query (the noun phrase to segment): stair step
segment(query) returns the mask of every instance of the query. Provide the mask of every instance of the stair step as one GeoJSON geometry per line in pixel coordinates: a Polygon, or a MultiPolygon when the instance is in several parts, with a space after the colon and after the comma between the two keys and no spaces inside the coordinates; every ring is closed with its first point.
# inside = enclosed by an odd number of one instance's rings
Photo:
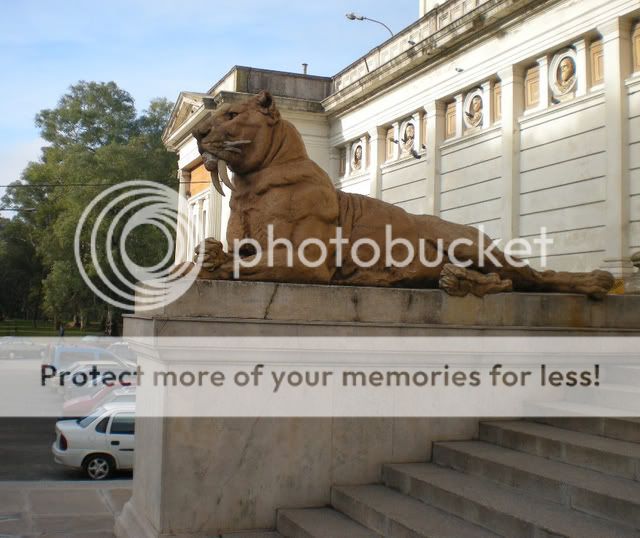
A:
{"type": "Polygon", "coordinates": [[[312,508],[308,509],[286,509],[278,511],[277,528],[281,535],[287,538],[325,538],[329,537],[342,538],[380,538],[378,534],[366,528],[333,509],[329,508],[312,508]]]}
{"type": "Polygon", "coordinates": [[[433,460],[437,465],[449,467],[455,470],[488,479],[520,490],[524,493],[564,505],[573,509],[636,528],[640,529],[640,483],[630,480],[611,476],[595,471],[531,455],[479,441],[439,442],[434,445],[433,460]]]}
{"type": "Polygon", "coordinates": [[[344,486],[332,488],[332,503],[334,507],[358,522],[384,536],[390,537],[435,538],[476,538],[495,537],[496,535],[480,527],[407,496],[380,485],[368,485],[366,486],[344,486]]]}
{"type": "Polygon", "coordinates": [[[596,389],[579,387],[571,388],[567,394],[569,400],[589,405],[611,407],[618,408],[626,410],[622,416],[640,416],[640,388],[632,385],[619,384],[601,383],[596,389]]]}
{"type": "Polygon", "coordinates": [[[529,496],[485,479],[430,464],[402,464],[383,466],[383,477],[386,484],[428,504],[464,518],[469,521],[483,526],[503,536],[525,537],[556,536],[583,538],[598,538],[609,537],[630,538],[639,536],[634,530],[594,517],[574,511],[564,506],[529,496]]]}
{"type": "Polygon", "coordinates": [[[479,430],[480,440],[515,450],[591,469],[613,475],[636,480],[640,479],[640,448],[639,444],[573,431],[565,430],[534,422],[516,421],[497,421],[495,422],[481,422],[479,430]]]}
{"type": "Polygon", "coordinates": [[[526,404],[528,416],[540,414],[534,418],[528,419],[538,422],[565,429],[626,441],[640,443],[640,419],[633,417],[626,417],[627,411],[611,408],[564,401],[556,402],[530,402],[526,404]]]}

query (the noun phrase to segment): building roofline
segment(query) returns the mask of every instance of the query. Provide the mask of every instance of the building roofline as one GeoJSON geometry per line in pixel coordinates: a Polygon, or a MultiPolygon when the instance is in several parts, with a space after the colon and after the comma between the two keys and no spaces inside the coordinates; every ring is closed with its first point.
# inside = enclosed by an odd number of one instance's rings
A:
{"type": "Polygon", "coordinates": [[[257,72],[271,74],[282,75],[299,78],[315,80],[321,80],[329,82],[333,82],[333,77],[329,76],[312,75],[301,73],[269,69],[239,65],[235,65],[206,92],[211,95],[234,71],[257,72]]]}

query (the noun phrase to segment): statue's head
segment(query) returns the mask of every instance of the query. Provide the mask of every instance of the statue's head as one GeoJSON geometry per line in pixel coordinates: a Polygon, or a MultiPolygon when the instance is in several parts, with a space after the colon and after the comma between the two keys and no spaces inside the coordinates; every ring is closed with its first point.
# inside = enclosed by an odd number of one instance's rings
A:
{"type": "Polygon", "coordinates": [[[201,124],[193,133],[198,143],[198,148],[206,168],[211,172],[214,186],[222,193],[218,179],[218,173],[225,184],[233,188],[226,174],[227,165],[235,174],[245,175],[261,169],[272,147],[274,127],[280,122],[280,114],[270,93],[264,91],[254,97],[242,102],[232,104],[226,103],[217,108],[206,121],[201,124]]]}
{"type": "Polygon", "coordinates": [[[414,138],[415,136],[415,128],[413,123],[409,123],[406,128],[405,131],[405,138],[410,139],[414,138]]]}
{"type": "Polygon", "coordinates": [[[560,63],[559,70],[560,68],[560,79],[562,83],[566,83],[574,76],[575,72],[575,68],[573,60],[569,57],[565,57],[560,63]]]}

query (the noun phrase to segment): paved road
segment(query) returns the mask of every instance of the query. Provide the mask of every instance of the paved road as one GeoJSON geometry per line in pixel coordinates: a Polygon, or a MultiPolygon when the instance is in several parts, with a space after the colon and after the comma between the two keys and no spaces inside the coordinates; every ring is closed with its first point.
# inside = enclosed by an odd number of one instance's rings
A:
{"type": "MultiPolygon", "coordinates": [[[[15,418],[11,415],[23,414],[42,415],[43,409],[57,417],[61,414],[61,395],[47,387],[43,389],[40,385],[40,360],[0,360],[0,416],[0,434],[0,481],[57,480],[74,480],[85,479],[81,472],[66,468],[54,462],[50,447],[55,439],[55,418],[15,418]]],[[[131,473],[119,475],[122,478],[131,478],[131,473]]]]}
{"type": "Polygon", "coordinates": [[[82,482],[41,481],[37,482],[0,482],[0,536],[41,536],[65,538],[102,538],[113,537],[113,530],[116,518],[131,495],[130,482],[117,481],[99,482],[82,482]]]}
{"type": "MultiPolygon", "coordinates": [[[[46,418],[0,418],[0,481],[58,480],[86,480],[81,472],[66,468],[54,462],[51,450],[51,446],[55,438],[55,425],[56,419],[46,418]]],[[[131,473],[121,473],[114,478],[124,479],[131,479],[131,473]]]]}

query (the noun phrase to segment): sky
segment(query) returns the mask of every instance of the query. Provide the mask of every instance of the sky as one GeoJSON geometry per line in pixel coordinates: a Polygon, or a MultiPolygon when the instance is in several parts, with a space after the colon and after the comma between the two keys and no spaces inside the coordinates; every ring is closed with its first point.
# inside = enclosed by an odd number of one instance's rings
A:
{"type": "Polygon", "coordinates": [[[235,65],[299,72],[303,62],[309,63],[309,74],[331,76],[388,38],[389,34],[382,26],[369,22],[350,21],[343,15],[352,11],[382,21],[396,33],[418,19],[419,0],[297,0],[198,0],[138,0],[98,2],[25,0],[4,2],[0,7],[0,67],[4,82],[0,87],[0,186],[16,180],[29,161],[38,159],[43,144],[33,119],[40,110],[53,107],[70,86],[78,81],[114,81],[134,97],[138,111],[144,110],[152,98],[163,97],[175,101],[180,91],[205,92],[235,65]]]}

